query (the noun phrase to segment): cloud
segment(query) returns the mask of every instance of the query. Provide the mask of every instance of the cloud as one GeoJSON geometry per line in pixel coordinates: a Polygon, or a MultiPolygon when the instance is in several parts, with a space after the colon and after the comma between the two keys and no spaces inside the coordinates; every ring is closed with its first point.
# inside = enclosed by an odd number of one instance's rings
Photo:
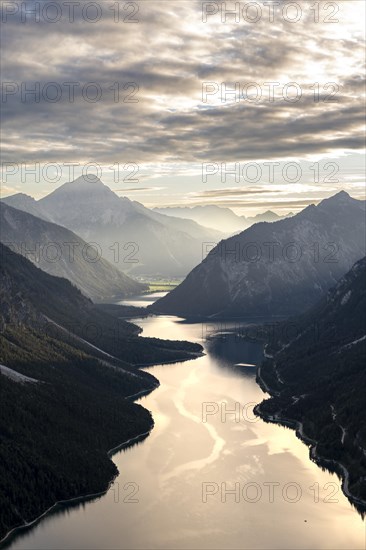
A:
{"type": "Polygon", "coordinates": [[[1,181],[0,192],[0,197],[4,197],[10,196],[19,192],[19,188],[6,185],[2,182],[1,181]]]}
{"type": "MultiPolygon", "coordinates": [[[[61,21],[54,23],[28,21],[22,24],[19,13],[3,24],[3,81],[17,83],[20,91],[8,95],[2,105],[3,133],[3,162],[131,162],[155,165],[264,159],[303,158],[315,154],[333,155],[364,148],[363,122],[364,106],[360,98],[363,88],[364,47],[362,35],[362,18],[363,2],[339,2],[339,23],[316,23],[308,2],[300,0],[303,18],[295,24],[284,20],[279,7],[273,24],[265,14],[257,24],[251,24],[243,19],[237,23],[232,18],[223,24],[219,14],[202,23],[202,2],[138,2],[138,23],[114,22],[112,10],[103,9],[102,19],[93,24],[82,19],[80,7],[75,10],[75,20],[72,24],[64,11],[61,21]],[[262,97],[256,102],[241,99],[236,103],[221,103],[220,93],[210,97],[207,103],[202,102],[202,84],[208,81],[233,87],[237,81],[242,89],[252,81],[260,87],[262,97]],[[295,81],[303,94],[298,102],[284,100],[283,86],[295,81]],[[279,82],[273,102],[268,99],[268,82],[279,82]],[[55,83],[62,93],[58,102],[49,101],[55,91],[50,82],[55,83]],[[335,94],[336,103],[324,101],[331,98],[331,82],[340,87],[335,94]],[[96,87],[103,92],[99,101],[89,101],[96,87]],[[30,94],[23,94],[33,86],[39,86],[37,100],[30,94]],[[316,102],[314,82],[319,82],[319,96],[316,102]],[[70,101],[70,83],[74,83],[74,100],[70,101]],[[120,93],[116,99],[116,82],[120,93]]],[[[325,2],[320,2],[320,13],[329,14],[325,2]]]]}
{"type": "Polygon", "coordinates": [[[190,196],[200,198],[198,197],[207,198],[226,197],[235,196],[240,197],[248,195],[266,194],[273,193],[280,193],[284,191],[276,189],[277,190],[262,188],[264,189],[256,188],[247,188],[239,187],[237,188],[228,188],[208,190],[204,190],[196,192],[190,193],[190,196]]]}
{"type": "Polygon", "coordinates": [[[157,191],[162,190],[165,188],[163,187],[135,187],[133,188],[128,188],[113,190],[115,192],[136,192],[157,191]]]}

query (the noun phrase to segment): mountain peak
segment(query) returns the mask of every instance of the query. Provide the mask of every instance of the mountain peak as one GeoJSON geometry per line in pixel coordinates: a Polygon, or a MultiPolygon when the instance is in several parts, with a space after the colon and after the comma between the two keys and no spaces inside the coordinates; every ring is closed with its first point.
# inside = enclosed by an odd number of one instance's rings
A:
{"type": "Polygon", "coordinates": [[[353,198],[346,192],[347,191],[341,190],[332,197],[330,197],[330,199],[345,200],[345,199],[348,200],[353,198]]]}
{"type": "Polygon", "coordinates": [[[320,206],[310,205],[293,217],[271,223],[256,223],[240,233],[222,241],[190,273],[183,282],[151,307],[152,311],[188,317],[207,317],[219,319],[241,317],[289,316],[305,310],[317,301],[337,280],[347,272],[352,264],[365,254],[365,214],[362,201],[354,199],[344,191],[322,202],[320,206]],[[270,254],[264,251],[269,243],[277,243],[277,250],[286,250],[290,243],[300,252],[295,259],[276,251],[270,254]],[[254,262],[248,251],[254,242],[259,252],[254,262]],[[311,253],[315,242],[319,248],[319,259],[311,253]]]}
{"type": "Polygon", "coordinates": [[[79,190],[87,190],[91,189],[95,190],[98,189],[107,188],[100,179],[100,178],[93,174],[85,176],[85,175],[80,176],[74,180],[66,183],[60,187],[70,190],[76,189],[79,190]]]}
{"type": "Polygon", "coordinates": [[[23,193],[19,193],[3,198],[1,202],[9,206],[28,213],[45,220],[51,221],[47,213],[42,207],[40,203],[31,196],[27,194],[23,193]]]}
{"type": "Polygon", "coordinates": [[[342,190],[330,197],[322,200],[319,205],[332,204],[349,204],[350,202],[355,200],[346,192],[346,191],[342,190]]]}
{"type": "Polygon", "coordinates": [[[81,184],[99,184],[104,185],[100,179],[99,177],[94,174],[91,174],[87,175],[82,175],[77,178],[71,182],[68,183],[81,184]]]}
{"type": "Polygon", "coordinates": [[[264,221],[271,222],[276,221],[280,219],[280,216],[274,212],[270,210],[268,210],[263,213],[258,214],[252,219],[256,222],[264,221]]]}
{"type": "Polygon", "coordinates": [[[9,204],[13,201],[26,201],[30,203],[35,203],[36,201],[33,197],[27,194],[19,192],[19,193],[14,194],[3,198],[4,202],[6,202],[9,204]]]}
{"type": "Polygon", "coordinates": [[[82,200],[84,204],[86,200],[93,202],[97,202],[102,199],[118,199],[118,196],[95,175],[83,175],[74,180],[66,183],[57,188],[52,192],[41,200],[41,202],[47,204],[54,198],[62,196],[68,200],[82,200]]]}

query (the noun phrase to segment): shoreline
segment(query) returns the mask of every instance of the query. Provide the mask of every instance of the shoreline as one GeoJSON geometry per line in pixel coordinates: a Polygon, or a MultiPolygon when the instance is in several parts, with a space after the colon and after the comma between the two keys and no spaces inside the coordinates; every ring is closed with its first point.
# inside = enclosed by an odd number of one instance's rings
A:
{"type": "MultiPolygon", "coordinates": [[[[35,526],[45,517],[58,509],[70,505],[89,501],[104,495],[109,491],[119,473],[118,471],[109,482],[105,490],[95,493],[91,493],[74,497],[56,502],[48,508],[41,514],[31,521],[17,526],[8,531],[0,541],[0,549],[5,548],[11,543],[13,537],[16,538],[23,531],[25,532],[35,526]]],[[[107,456],[111,459],[114,454],[125,448],[131,447],[135,444],[149,436],[154,427],[154,422],[152,419],[152,424],[149,430],[126,440],[114,447],[106,451],[107,456]]],[[[193,356],[182,359],[169,360],[165,361],[140,364],[134,364],[134,368],[139,368],[158,365],[178,363],[194,359],[206,355],[203,351],[201,352],[188,352],[193,356]]],[[[153,387],[149,387],[134,394],[128,395],[124,399],[134,401],[140,397],[150,394],[160,386],[160,382],[158,381],[153,387]]]]}
{"type": "Polygon", "coordinates": [[[179,363],[188,361],[192,360],[196,358],[205,356],[207,354],[206,353],[202,351],[200,352],[188,352],[186,353],[190,353],[191,357],[189,357],[178,359],[168,360],[159,362],[145,363],[139,363],[133,365],[137,368],[141,368],[153,366],[157,366],[161,365],[179,363]]]}
{"type": "MultiPolygon", "coordinates": [[[[0,548],[5,548],[11,541],[12,537],[15,537],[23,531],[24,532],[38,524],[47,515],[73,503],[75,504],[89,501],[106,494],[112,486],[116,478],[120,474],[117,472],[109,482],[105,490],[95,493],[91,493],[59,501],[57,501],[41,514],[31,521],[17,526],[8,531],[4,537],[0,541],[0,548]]],[[[148,431],[138,434],[135,436],[128,439],[116,446],[106,452],[109,458],[124,448],[132,447],[135,444],[149,436],[154,427],[154,423],[152,423],[151,427],[148,431]]]]}
{"type": "MultiPolygon", "coordinates": [[[[319,442],[311,438],[304,433],[303,423],[297,420],[281,416],[281,412],[277,412],[273,414],[266,413],[261,410],[262,401],[254,407],[254,413],[265,421],[287,427],[294,430],[297,438],[309,447],[309,458],[319,466],[325,468],[331,472],[336,474],[341,480],[341,490],[348,500],[356,507],[362,508],[360,512],[363,518],[366,511],[366,501],[352,494],[349,487],[349,482],[350,474],[346,467],[341,463],[333,459],[325,458],[318,454],[317,449],[319,442]]],[[[271,388],[261,375],[260,365],[257,370],[257,382],[262,389],[271,396],[279,397],[281,393],[271,388]]]]}

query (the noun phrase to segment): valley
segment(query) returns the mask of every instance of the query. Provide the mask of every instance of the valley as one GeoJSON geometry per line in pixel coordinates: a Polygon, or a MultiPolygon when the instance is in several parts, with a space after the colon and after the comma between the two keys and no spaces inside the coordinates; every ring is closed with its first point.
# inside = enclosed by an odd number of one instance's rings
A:
{"type": "Polygon", "coordinates": [[[153,367],[146,370],[160,380],[160,386],[147,396],[139,398],[137,402],[153,413],[154,427],[149,436],[136,445],[112,456],[119,473],[106,495],[86,504],[63,508],[46,518],[39,525],[15,538],[10,548],[17,550],[56,549],[61,540],[64,549],[103,548],[137,548],[158,546],[162,548],[228,548],[249,549],[275,546],[300,549],[317,548],[362,549],[364,544],[364,523],[342,493],[337,476],[319,468],[310,460],[307,447],[287,428],[265,422],[253,414],[253,406],[267,397],[256,383],[254,373],[234,365],[241,361],[258,365],[263,355],[262,344],[246,342],[232,334],[213,336],[221,327],[219,323],[208,326],[187,323],[169,315],[136,320],[146,338],[163,334],[172,340],[183,339],[204,344],[206,355],[193,361],[153,367]],[[334,526],[330,532],[324,527],[331,522],[334,526]],[[208,413],[204,422],[203,410],[208,413]],[[233,413],[239,406],[240,414],[233,413]]]}
{"type": "MultiPolygon", "coordinates": [[[[366,507],[365,427],[362,422],[365,387],[364,369],[366,324],[364,283],[366,276],[364,259],[352,265],[365,251],[365,238],[354,230],[354,222],[365,225],[365,204],[342,192],[291,217],[270,222],[260,222],[220,243],[185,277],[172,274],[167,263],[161,273],[154,273],[153,263],[138,266],[144,271],[134,279],[121,271],[115,256],[117,240],[112,248],[114,262],[103,259],[108,238],[125,226],[127,210],[136,206],[122,201],[96,178],[91,182],[76,180],[54,192],[64,198],[68,217],[52,208],[53,198],[36,201],[18,197],[0,203],[2,230],[0,284],[2,315],[0,386],[2,404],[0,453],[6,467],[0,472],[0,486],[7,506],[0,513],[0,531],[5,546],[22,549],[22,539],[33,548],[52,548],[63,512],[90,500],[90,507],[120,488],[119,475],[133,492],[124,496],[123,503],[140,490],[140,483],[124,478],[123,460],[111,457],[133,445],[140,461],[145,455],[138,453],[154,436],[161,408],[167,406],[170,416],[162,416],[174,432],[162,433],[168,453],[153,481],[148,474],[145,489],[149,494],[178,478],[182,492],[196,470],[201,483],[201,501],[196,501],[197,512],[217,494],[224,504],[233,493],[235,502],[253,503],[247,490],[281,487],[283,503],[277,503],[277,513],[293,501],[287,497],[287,486],[302,492],[306,482],[292,460],[299,457],[295,434],[289,435],[287,446],[281,450],[282,464],[290,461],[296,481],[272,480],[269,467],[274,467],[266,453],[284,426],[294,428],[299,438],[311,447],[309,457],[305,446],[300,453],[307,470],[314,461],[314,482],[305,486],[308,494],[298,511],[315,519],[309,499],[313,487],[318,487],[313,501],[318,504],[320,487],[332,487],[337,498],[334,502],[325,490],[324,504],[329,500],[353,513],[346,496],[363,518],[366,507]],[[115,214],[102,221],[105,242],[92,245],[56,221],[80,230],[86,239],[94,236],[81,227],[82,216],[68,207],[81,192],[83,199],[92,190],[107,209],[108,201],[115,214]],[[207,478],[213,465],[224,476],[230,455],[237,457],[231,467],[239,472],[254,460],[263,465],[248,478],[237,473],[235,483],[207,478]],[[181,401],[185,385],[201,399],[201,419],[181,401]],[[232,396],[214,401],[204,392],[220,379],[220,384],[234,384],[228,392],[232,396]],[[160,402],[149,394],[161,395],[160,384],[167,380],[164,368],[178,376],[160,402]],[[245,445],[247,431],[255,438],[247,444],[260,452],[252,457],[234,450],[245,445]],[[198,452],[189,458],[180,438],[195,439],[198,452]],[[37,523],[51,525],[51,534],[44,537],[37,523]],[[210,425],[217,413],[221,417],[222,428],[210,425]],[[236,386],[243,389],[243,396],[232,402],[236,386]],[[237,428],[244,438],[241,443],[231,433],[237,428]],[[190,435],[178,428],[189,420],[190,435]],[[50,247],[61,253],[50,262],[50,247]],[[19,493],[17,478],[28,480],[19,493]],[[14,414],[12,405],[16,400],[23,404],[14,414]],[[202,369],[205,388],[197,387],[202,369]],[[37,472],[35,480],[27,475],[29,469],[37,472]],[[320,466],[337,475],[321,473],[320,466]],[[156,410],[144,407],[151,400],[156,410]],[[263,433],[253,430],[258,421],[263,433]],[[97,261],[90,261],[90,253],[96,254],[97,261]],[[254,376],[266,395],[261,395],[254,376]],[[351,395],[352,406],[344,404],[351,395]]],[[[166,507],[174,509],[167,492],[164,497],[139,508],[143,522],[153,521],[149,511],[170,515],[166,507]]],[[[194,530],[186,548],[215,543],[218,533],[207,531],[204,537],[194,530]]],[[[63,537],[64,548],[74,548],[75,541],[94,546],[78,529],[70,532],[70,543],[63,537]]],[[[194,221],[165,216],[173,226],[198,231],[194,221]]],[[[240,531],[222,529],[222,536],[236,548],[240,531]]],[[[118,542],[120,548],[138,547],[139,536],[130,541],[118,542]]],[[[311,544],[322,544],[317,526],[310,533],[311,544]]],[[[175,529],[181,541],[185,527],[175,518],[175,529]]],[[[166,545],[175,548],[174,533],[167,533],[166,545]]],[[[141,544],[147,545],[152,532],[145,529],[141,544]]],[[[261,514],[268,514],[261,496],[258,500],[261,514]]],[[[148,214],[143,213],[155,223],[160,213],[148,214]]],[[[148,463],[140,462],[141,474],[149,468],[148,463]]],[[[84,222],[94,224],[98,211],[84,222]]],[[[347,530],[343,549],[352,537],[347,530]]],[[[176,248],[178,266],[183,251],[176,248]]],[[[236,515],[231,503],[227,510],[236,515]]]]}
{"type": "Polygon", "coordinates": [[[365,2],[360,0],[278,1],[125,0],[121,2],[0,1],[1,24],[0,307],[0,549],[17,550],[365,550],[366,489],[366,351],[365,2]]]}

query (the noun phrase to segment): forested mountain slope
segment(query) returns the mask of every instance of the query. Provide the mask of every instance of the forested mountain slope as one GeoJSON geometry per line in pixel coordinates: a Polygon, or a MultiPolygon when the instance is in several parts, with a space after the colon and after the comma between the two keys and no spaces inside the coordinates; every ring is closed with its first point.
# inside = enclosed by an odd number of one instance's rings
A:
{"type": "Polygon", "coordinates": [[[288,422],[300,428],[300,434],[311,440],[313,456],[323,464],[334,469],[345,477],[344,489],[356,504],[360,504],[366,511],[366,307],[366,258],[362,258],[315,307],[301,317],[290,320],[288,324],[280,324],[277,328],[277,335],[267,347],[268,358],[259,370],[259,379],[270,392],[273,397],[261,403],[257,410],[263,418],[288,422]]]}
{"type": "Polygon", "coordinates": [[[126,397],[141,391],[150,391],[159,383],[153,376],[136,368],[136,363],[151,363],[191,358],[201,351],[201,346],[184,342],[168,342],[139,336],[140,329],[100,310],[66,279],[51,276],[36,267],[28,260],[0,244],[0,346],[0,400],[1,404],[0,427],[0,491],[2,495],[2,506],[0,512],[0,539],[11,529],[34,519],[57,501],[105,490],[117,469],[107,455],[107,451],[127,440],[149,431],[154,424],[150,413],[126,397]]]}

